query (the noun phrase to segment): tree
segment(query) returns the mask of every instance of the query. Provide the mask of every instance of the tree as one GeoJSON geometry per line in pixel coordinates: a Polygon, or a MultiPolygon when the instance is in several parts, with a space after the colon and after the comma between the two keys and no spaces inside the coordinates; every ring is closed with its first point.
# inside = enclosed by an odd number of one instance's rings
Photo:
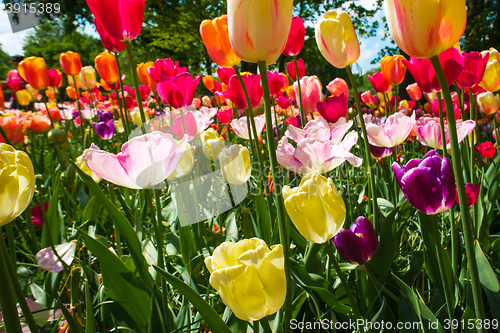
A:
{"type": "Polygon", "coordinates": [[[3,51],[0,43],[0,80],[5,80],[10,69],[12,69],[12,65],[11,58],[8,54],[3,51]]]}

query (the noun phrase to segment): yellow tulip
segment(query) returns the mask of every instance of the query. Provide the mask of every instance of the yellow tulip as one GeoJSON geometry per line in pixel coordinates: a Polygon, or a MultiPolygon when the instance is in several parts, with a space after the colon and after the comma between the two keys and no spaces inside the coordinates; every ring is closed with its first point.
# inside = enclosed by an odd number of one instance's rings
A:
{"type": "MultiPolygon", "coordinates": [[[[142,121],[139,110],[137,109],[133,111],[130,114],[136,126],[140,126],[142,125],[142,121]]],[[[149,121],[150,119],[149,114],[146,112],[144,112],[145,117],[146,121],[149,121]]]]}
{"type": "MultiPolygon", "coordinates": [[[[189,174],[192,170],[194,166],[195,159],[194,158],[194,153],[192,147],[189,143],[186,143],[186,149],[184,154],[181,160],[177,165],[174,170],[167,178],[169,180],[174,180],[185,176],[189,174]]],[[[179,147],[181,146],[181,142],[176,140],[179,147]]]]}
{"type": "Polygon", "coordinates": [[[68,82],[70,86],[74,88],[81,88],[81,79],[80,75],[75,75],[77,76],[68,76],[68,82]],[[75,80],[76,82],[76,87],[75,86],[75,80]]]}
{"type": "Polygon", "coordinates": [[[301,181],[299,187],[293,188],[286,186],[283,189],[283,197],[285,201],[285,207],[291,220],[303,237],[312,242],[320,244],[325,243],[336,235],[342,227],[346,216],[346,210],[344,201],[337,191],[332,180],[324,177],[315,171],[306,175],[301,181]]]}
{"type": "Polygon", "coordinates": [[[10,222],[22,213],[28,206],[32,199],[35,188],[35,176],[33,166],[31,161],[27,154],[21,151],[16,150],[11,146],[4,143],[0,143],[0,208],[0,227],[10,222]]]}
{"type": "Polygon", "coordinates": [[[488,51],[484,51],[480,53],[484,56],[489,53],[489,57],[485,72],[482,81],[479,85],[484,89],[491,92],[494,92],[500,89],[500,53],[496,49],[492,48],[488,51]]]}
{"type": "Polygon", "coordinates": [[[237,185],[241,185],[245,183],[250,178],[251,174],[251,163],[250,156],[249,152],[247,148],[240,145],[233,145],[229,147],[222,150],[219,156],[219,160],[223,176],[228,183],[237,185]]]}
{"type": "Polygon", "coordinates": [[[29,105],[32,100],[32,97],[30,93],[25,89],[21,90],[16,91],[15,96],[17,101],[21,106],[25,106],[29,105]]]}
{"type": "Polygon", "coordinates": [[[265,61],[267,66],[275,63],[285,48],[291,26],[293,7],[293,0],[227,0],[228,25],[229,39],[234,52],[240,59],[248,62],[255,63],[259,61],[265,61]]]}
{"type": "Polygon", "coordinates": [[[324,19],[321,19],[316,25],[315,32],[317,45],[323,56],[331,64],[337,68],[344,68],[356,62],[360,55],[360,46],[349,14],[341,9],[327,11],[324,15],[324,19]]]}
{"type": "Polygon", "coordinates": [[[467,16],[465,0],[429,0],[425,1],[417,0],[385,0],[385,11],[388,25],[392,36],[397,45],[406,53],[412,57],[417,58],[430,58],[437,55],[455,45],[461,37],[465,29],[467,16]]]}
{"type": "Polygon", "coordinates": [[[124,131],[123,123],[121,119],[117,119],[119,120],[114,120],[114,124],[115,130],[119,133],[123,133],[124,131]]]}
{"type": "Polygon", "coordinates": [[[485,114],[490,115],[495,114],[498,110],[499,109],[499,105],[497,100],[493,94],[493,93],[488,91],[488,92],[478,94],[477,97],[477,102],[485,114]]]}
{"type": "Polygon", "coordinates": [[[91,177],[94,181],[94,182],[98,183],[101,181],[101,177],[100,177],[88,167],[83,158],[83,155],[80,155],[76,160],[75,165],[85,173],[91,177]]]}
{"type": "Polygon", "coordinates": [[[201,133],[202,149],[205,157],[211,160],[217,160],[219,157],[219,155],[225,146],[224,138],[219,135],[219,133],[212,128],[209,129],[201,133]]]}
{"type": "Polygon", "coordinates": [[[284,258],[282,245],[271,246],[271,251],[265,242],[257,238],[240,240],[238,243],[224,242],[214,250],[213,255],[205,259],[205,263],[211,274],[209,282],[218,292],[223,301],[239,319],[247,321],[256,321],[275,313],[283,306],[286,296],[286,282],[284,268],[284,258]]]}
{"type": "Polygon", "coordinates": [[[96,73],[95,69],[91,66],[85,66],[87,67],[83,67],[80,73],[81,85],[82,89],[86,90],[90,90],[94,88],[96,85],[96,73]]]}

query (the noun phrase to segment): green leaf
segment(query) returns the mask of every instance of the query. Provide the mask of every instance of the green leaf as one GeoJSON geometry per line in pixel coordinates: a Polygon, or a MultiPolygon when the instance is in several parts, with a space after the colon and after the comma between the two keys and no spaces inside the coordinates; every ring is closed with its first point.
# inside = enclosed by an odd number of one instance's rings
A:
{"type": "Polygon", "coordinates": [[[260,228],[260,232],[262,236],[262,238],[267,244],[271,244],[271,224],[269,218],[268,209],[265,201],[263,195],[257,195],[252,198],[255,202],[258,220],[258,224],[260,228]]]}
{"type": "Polygon", "coordinates": [[[93,305],[93,300],[90,293],[88,282],[86,284],[85,282],[86,298],[86,319],[85,332],[88,333],[96,333],[95,321],[93,305]]]}
{"type": "Polygon", "coordinates": [[[226,233],[226,242],[237,242],[239,237],[238,232],[238,227],[236,222],[236,218],[235,211],[232,211],[228,216],[225,221],[226,233]]]}
{"type": "Polygon", "coordinates": [[[479,278],[489,302],[492,313],[494,318],[500,318],[500,283],[497,276],[489,263],[482,250],[479,244],[476,242],[475,249],[475,254],[477,262],[479,274],[479,278]]]}
{"type": "Polygon", "coordinates": [[[197,310],[202,316],[205,321],[207,326],[214,332],[221,333],[231,333],[231,331],[224,321],[222,320],[217,312],[197,293],[190,287],[182,281],[173,275],[160,268],[156,266],[153,266],[161,276],[162,276],[181,294],[185,296],[189,301],[197,310]]]}
{"type": "Polygon", "coordinates": [[[46,248],[51,246],[50,239],[54,245],[59,245],[59,237],[61,233],[62,222],[58,214],[59,196],[60,172],[58,172],[54,178],[52,186],[53,193],[51,198],[49,202],[49,207],[46,213],[46,217],[42,233],[42,248],[46,248]]]}
{"type": "Polygon", "coordinates": [[[308,288],[316,292],[325,303],[333,310],[338,313],[341,313],[348,316],[352,309],[348,306],[339,302],[336,298],[331,292],[324,288],[319,287],[309,286],[308,288]]]}
{"type": "Polygon", "coordinates": [[[106,288],[106,294],[121,305],[126,311],[141,331],[146,332],[147,327],[151,311],[150,303],[151,303],[150,291],[142,282],[134,276],[134,272],[128,268],[126,264],[106,247],[80,230],[80,234],[83,236],[86,246],[99,261],[103,279],[103,283],[106,288]]]}

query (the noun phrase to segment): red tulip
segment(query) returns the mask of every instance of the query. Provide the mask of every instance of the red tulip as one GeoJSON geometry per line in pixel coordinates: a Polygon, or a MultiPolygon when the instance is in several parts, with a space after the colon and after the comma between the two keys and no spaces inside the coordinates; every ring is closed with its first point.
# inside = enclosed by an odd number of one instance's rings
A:
{"type": "Polygon", "coordinates": [[[230,123],[232,119],[233,113],[232,109],[227,109],[227,110],[219,112],[216,115],[219,121],[223,124],[228,124],[230,123]]]}
{"type": "MultiPolygon", "coordinates": [[[[246,99],[241,85],[236,75],[234,75],[230,78],[228,86],[227,91],[223,93],[225,98],[229,99],[233,103],[235,104],[238,109],[243,109],[247,107],[246,99]]],[[[251,102],[251,107],[253,108],[257,106],[262,98],[263,92],[260,77],[260,75],[250,74],[252,75],[242,75],[243,81],[247,89],[251,102]]]]}
{"type": "Polygon", "coordinates": [[[107,33],[113,38],[121,42],[133,40],[140,34],[143,22],[145,0],[87,0],[87,3],[92,13],[100,22],[107,33]]]}
{"type": "Polygon", "coordinates": [[[335,123],[342,117],[346,117],[348,106],[348,98],[347,94],[343,93],[338,97],[334,96],[328,98],[326,102],[318,102],[316,107],[318,111],[325,119],[331,123],[335,123]]]}
{"type": "Polygon", "coordinates": [[[391,86],[387,82],[384,77],[382,73],[383,72],[377,71],[379,72],[375,72],[372,76],[368,76],[369,80],[376,92],[381,93],[387,93],[391,88],[391,86]]]}
{"type": "Polygon", "coordinates": [[[284,96],[280,96],[276,98],[276,102],[280,107],[280,108],[284,109],[288,109],[290,106],[290,98],[284,96]]]}
{"type": "MultiPolygon", "coordinates": [[[[32,216],[32,222],[35,227],[39,229],[43,229],[44,219],[42,209],[40,204],[38,204],[30,209],[30,212],[32,216]]],[[[48,210],[49,204],[48,202],[44,202],[44,206],[45,214],[48,210]]]]}
{"type": "Polygon", "coordinates": [[[476,147],[477,150],[482,157],[487,158],[492,158],[495,156],[496,152],[496,150],[494,146],[490,141],[486,141],[477,146],[476,147]]]}
{"type": "Polygon", "coordinates": [[[417,83],[414,83],[407,86],[406,90],[413,101],[417,101],[421,99],[422,97],[422,93],[417,83]]]}
{"type": "Polygon", "coordinates": [[[158,94],[174,108],[181,108],[190,105],[192,102],[196,88],[201,78],[200,74],[193,79],[190,73],[185,72],[175,75],[171,80],[165,81],[158,83],[157,88],[158,94]]]}
{"type": "Polygon", "coordinates": [[[361,94],[361,100],[368,105],[373,104],[374,104],[373,96],[372,95],[370,91],[367,91],[361,94]]]}
{"type": "Polygon", "coordinates": [[[120,53],[121,52],[125,49],[125,44],[121,41],[115,39],[111,36],[109,34],[104,28],[97,15],[94,19],[94,23],[97,31],[100,36],[103,46],[110,52],[120,53]]]}
{"type": "Polygon", "coordinates": [[[305,29],[303,21],[300,17],[293,17],[292,20],[287,42],[283,51],[284,56],[295,56],[299,54],[304,44],[305,34],[305,29]]]}
{"type": "Polygon", "coordinates": [[[464,67],[461,73],[458,77],[457,80],[460,85],[467,88],[472,87],[478,84],[482,81],[488,61],[489,57],[489,52],[484,56],[478,52],[471,52],[469,53],[463,53],[464,63],[464,67]]]}
{"type": "MultiPolygon", "coordinates": [[[[480,189],[481,184],[479,183],[475,185],[471,183],[467,183],[465,184],[468,206],[470,207],[475,204],[476,201],[479,195],[480,189]]],[[[458,192],[456,189],[456,193],[455,200],[458,205],[459,201],[458,192]]]]}
{"type": "Polygon", "coordinates": [[[49,86],[52,87],[60,87],[62,84],[62,74],[59,70],[55,69],[49,69],[51,70],[47,70],[47,71],[49,78],[49,86]]]}
{"type": "Polygon", "coordinates": [[[285,80],[283,76],[280,73],[276,72],[271,72],[267,71],[269,86],[269,91],[271,95],[275,95],[279,93],[284,86],[285,84],[285,80]]]}
{"type": "MultiPolygon", "coordinates": [[[[297,81],[297,79],[294,60],[286,64],[287,65],[286,69],[289,76],[295,81],[297,81]]],[[[299,79],[300,79],[306,75],[306,70],[303,59],[297,59],[297,65],[299,73],[299,79]]]]}

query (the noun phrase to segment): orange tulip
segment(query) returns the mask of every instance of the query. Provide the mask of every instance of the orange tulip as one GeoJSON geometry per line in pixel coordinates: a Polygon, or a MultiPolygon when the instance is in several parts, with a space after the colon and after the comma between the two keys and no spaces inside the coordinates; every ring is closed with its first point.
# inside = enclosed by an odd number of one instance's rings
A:
{"type": "Polygon", "coordinates": [[[428,1],[406,0],[385,0],[385,10],[387,21],[391,35],[398,46],[406,53],[414,58],[430,58],[437,55],[455,45],[461,37],[465,29],[467,16],[465,0],[440,0],[428,1]]]}
{"type": "Polygon", "coordinates": [[[401,60],[405,58],[401,55],[397,55],[393,56],[384,56],[380,63],[381,71],[385,80],[389,85],[393,86],[401,84],[403,82],[406,72],[406,67],[401,60]]]}
{"type": "Polygon", "coordinates": [[[152,63],[154,62],[150,61],[145,63],[141,63],[137,65],[137,73],[142,84],[151,87],[155,87],[157,83],[151,77],[148,72],[148,68],[156,66],[152,63]]]}
{"type": "Polygon", "coordinates": [[[205,86],[209,91],[213,91],[215,87],[214,82],[212,75],[208,75],[204,77],[203,76],[202,80],[205,86]]]}
{"type": "Polygon", "coordinates": [[[117,82],[119,78],[118,70],[115,56],[108,52],[104,52],[100,54],[95,58],[95,66],[98,73],[101,78],[109,84],[113,84],[117,82]]]}
{"type": "Polygon", "coordinates": [[[28,128],[38,133],[43,133],[47,132],[50,128],[50,120],[46,115],[40,114],[35,114],[30,117],[30,120],[28,128]]]}
{"type": "Polygon", "coordinates": [[[223,15],[212,20],[204,20],[200,26],[200,33],[208,52],[213,61],[222,67],[229,68],[239,64],[241,61],[236,55],[233,50],[230,43],[228,29],[228,20],[227,15],[223,15]]]}
{"type": "MultiPolygon", "coordinates": [[[[62,117],[61,114],[60,110],[56,107],[49,107],[49,111],[53,121],[56,122],[60,121],[62,117]]],[[[47,116],[47,110],[42,110],[41,113],[46,116],[47,116]]]]}
{"type": "Polygon", "coordinates": [[[64,53],[61,53],[60,58],[60,64],[65,74],[69,76],[74,76],[79,75],[82,67],[81,60],[79,54],[71,51],[68,51],[64,53]]]}
{"type": "Polygon", "coordinates": [[[289,80],[288,75],[282,72],[278,73],[283,76],[285,80],[285,83],[282,89],[280,90],[283,92],[285,92],[286,88],[290,87],[289,86],[289,80]]]}
{"type": "MultiPolygon", "coordinates": [[[[24,118],[21,118],[16,115],[10,115],[8,116],[0,117],[0,125],[7,136],[7,137],[13,146],[23,142],[25,131],[25,122],[24,118]]],[[[4,142],[2,136],[0,136],[0,143],[4,142]]]]}
{"type": "Polygon", "coordinates": [[[74,87],[69,86],[67,87],[66,88],[66,92],[69,98],[73,99],[74,100],[78,99],[77,98],[77,96],[76,91],[74,87]]]}
{"type": "Polygon", "coordinates": [[[45,95],[50,99],[55,99],[55,95],[53,91],[47,90],[46,89],[45,95]]]}
{"type": "Polygon", "coordinates": [[[98,85],[102,87],[103,89],[107,91],[111,91],[112,89],[112,87],[105,81],[101,78],[100,82],[98,82],[98,85]]]}
{"type": "Polygon", "coordinates": [[[47,71],[46,64],[44,59],[39,57],[29,57],[20,62],[18,66],[18,71],[22,78],[30,85],[37,90],[41,90],[46,89],[49,85],[49,77],[47,71]]]}

